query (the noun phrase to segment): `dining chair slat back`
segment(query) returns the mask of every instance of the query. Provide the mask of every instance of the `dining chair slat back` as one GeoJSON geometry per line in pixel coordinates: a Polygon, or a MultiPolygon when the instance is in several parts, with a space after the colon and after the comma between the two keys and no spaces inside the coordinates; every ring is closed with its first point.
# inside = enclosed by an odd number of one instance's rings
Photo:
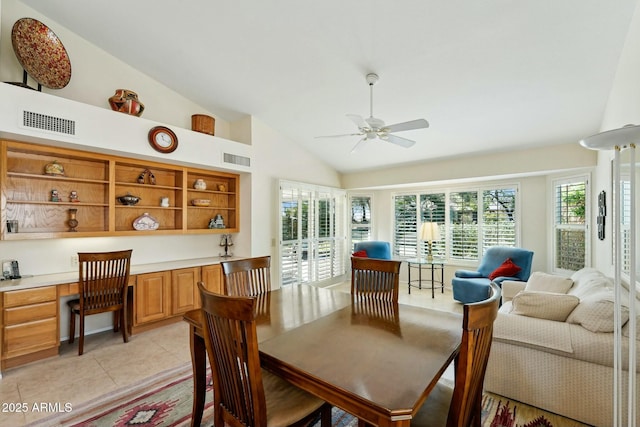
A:
{"type": "Polygon", "coordinates": [[[127,307],[127,292],[130,273],[130,261],[132,250],[122,250],[124,251],[82,253],[78,253],[79,269],[79,298],[67,302],[70,312],[70,320],[69,343],[73,343],[75,335],[75,316],[79,316],[80,327],[79,336],[79,355],[83,354],[85,322],[85,316],[107,312],[113,312],[114,333],[121,329],[124,342],[128,342],[127,307]]]}
{"type": "Polygon", "coordinates": [[[357,257],[351,257],[351,294],[354,302],[361,301],[372,301],[381,300],[397,303],[398,299],[399,283],[400,261],[357,257]]]}
{"type": "Polygon", "coordinates": [[[297,388],[281,378],[261,369],[256,323],[256,297],[222,295],[210,292],[205,287],[203,282],[198,282],[201,298],[205,344],[212,372],[213,381],[214,417],[214,427],[223,427],[227,425],[234,427],[268,427],[274,419],[280,421],[279,425],[303,425],[320,416],[322,427],[329,427],[331,423],[331,407],[323,401],[297,388]]]}
{"type": "Polygon", "coordinates": [[[245,259],[221,262],[223,273],[224,291],[225,295],[236,296],[256,296],[271,291],[270,262],[270,256],[264,256],[245,259]]]}
{"type": "Polygon", "coordinates": [[[494,282],[490,283],[491,295],[488,299],[478,302],[463,305],[462,336],[460,350],[455,362],[455,384],[453,389],[439,382],[411,422],[412,427],[440,426],[455,427],[481,426],[482,397],[484,378],[489,357],[493,333],[493,325],[497,316],[501,294],[500,288],[494,282]]]}

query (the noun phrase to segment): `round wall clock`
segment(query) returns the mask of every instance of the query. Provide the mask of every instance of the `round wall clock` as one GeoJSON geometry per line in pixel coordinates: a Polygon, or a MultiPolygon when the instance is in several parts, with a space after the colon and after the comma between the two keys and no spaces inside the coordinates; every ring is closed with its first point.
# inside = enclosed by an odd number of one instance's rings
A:
{"type": "Polygon", "coordinates": [[[162,126],[156,126],[149,131],[148,138],[150,145],[157,151],[163,153],[171,153],[177,148],[178,144],[178,139],[175,133],[170,129],[166,127],[162,126]]]}

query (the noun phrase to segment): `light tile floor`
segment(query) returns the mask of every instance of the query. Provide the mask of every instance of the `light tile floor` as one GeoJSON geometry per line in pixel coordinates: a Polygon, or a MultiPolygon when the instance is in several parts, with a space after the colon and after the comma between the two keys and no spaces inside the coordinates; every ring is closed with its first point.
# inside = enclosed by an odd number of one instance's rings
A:
{"type": "MultiPolygon", "coordinates": [[[[4,371],[0,384],[0,426],[21,426],[51,415],[57,406],[63,410],[65,404],[69,403],[71,408],[109,392],[119,390],[161,372],[190,362],[188,324],[180,321],[171,325],[131,336],[127,344],[123,343],[121,334],[108,332],[91,335],[85,338],[84,355],[77,356],[77,341],[73,344],[61,343],[59,356],[4,371]],[[43,403],[50,407],[48,412],[35,410],[34,405],[39,408],[43,403]]],[[[406,285],[400,285],[399,303],[424,306],[449,311],[462,312],[462,305],[453,301],[450,289],[445,289],[443,294],[436,290],[435,298],[431,299],[431,289],[412,289],[409,296],[406,285]]],[[[331,287],[336,291],[349,292],[351,285],[347,282],[331,287]]],[[[444,375],[453,378],[451,370],[444,375]]]]}

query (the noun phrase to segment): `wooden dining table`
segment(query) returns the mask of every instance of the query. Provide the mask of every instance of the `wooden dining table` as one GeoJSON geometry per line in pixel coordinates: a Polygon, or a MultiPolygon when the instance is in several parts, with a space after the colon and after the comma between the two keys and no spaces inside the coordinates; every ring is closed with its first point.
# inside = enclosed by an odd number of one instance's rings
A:
{"type": "MultiPolygon", "coordinates": [[[[271,291],[258,298],[256,313],[260,358],[263,367],[316,396],[371,425],[408,427],[412,418],[459,351],[462,332],[462,318],[460,314],[414,306],[399,304],[393,316],[363,316],[352,304],[350,294],[307,285],[294,285],[271,291]]],[[[203,335],[201,310],[192,310],[183,316],[190,326],[190,340],[194,379],[194,400],[191,426],[200,426],[206,393],[206,351],[203,335]]]]}

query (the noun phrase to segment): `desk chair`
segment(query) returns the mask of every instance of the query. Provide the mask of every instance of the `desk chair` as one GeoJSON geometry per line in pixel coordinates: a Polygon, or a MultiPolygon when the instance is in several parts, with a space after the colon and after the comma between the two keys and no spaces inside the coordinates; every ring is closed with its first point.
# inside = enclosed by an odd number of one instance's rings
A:
{"type": "Polygon", "coordinates": [[[227,424],[233,427],[301,426],[305,425],[320,415],[322,427],[331,427],[331,407],[323,401],[269,372],[261,369],[260,364],[255,315],[256,298],[252,297],[219,295],[206,290],[203,283],[198,283],[201,296],[205,343],[214,380],[214,427],[223,427],[227,424]]]}
{"type": "Polygon", "coordinates": [[[127,294],[130,271],[130,261],[132,250],[96,253],[78,253],[79,265],[79,299],[67,301],[70,311],[69,343],[73,343],[75,336],[75,316],[79,315],[80,325],[78,354],[83,355],[85,316],[107,312],[113,312],[114,324],[114,333],[121,329],[124,342],[128,342],[127,301],[127,294]]]}
{"type": "Polygon", "coordinates": [[[453,389],[439,382],[428,396],[426,401],[411,421],[411,427],[441,426],[454,427],[481,426],[481,405],[484,379],[491,346],[493,331],[493,323],[497,316],[501,294],[501,289],[494,283],[490,283],[491,295],[489,299],[475,303],[467,304],[463,306],[462,336],[460,352],[455,361],[455,385],[453,389]]]}
{"type": "Polygon", "coordinates": [[[371,300],[385,301],[397,303],[398,299],[400,261],[355,257],[351,257],[351,268],[352,272],[351,283],[351,294],[353,302],[362,301],[373,301],[371,300]]]}
{"type": "Polygon", "coordinates": [[[271,290],[270,270],[270,256],[265,256],[238,260],[221,262],[221,266],[223,271],[224,294],[232,296],[256,296],[267,292],[271,290]]]}

